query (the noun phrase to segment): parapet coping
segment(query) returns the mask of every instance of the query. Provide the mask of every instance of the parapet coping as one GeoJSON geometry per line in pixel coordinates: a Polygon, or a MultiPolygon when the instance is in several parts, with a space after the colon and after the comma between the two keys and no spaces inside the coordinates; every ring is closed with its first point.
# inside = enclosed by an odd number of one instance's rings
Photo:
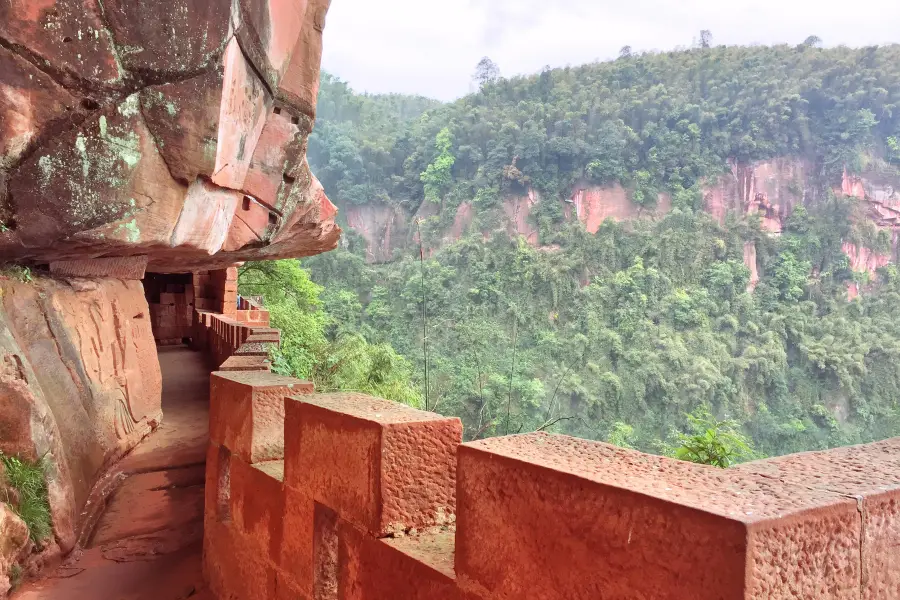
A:
{"type": "Polygon", "coordinates": [[[249,466],[273,478],[282,483],[284,482],[284,460],[272,460],[270,461],[266,461],[254,463],[249,466]]]}
{"type": "Polygon", "coordinates": [[[426,565],[442,575],[452,579],[456,580],[455,565],[455,527],[443,527],[414,534],[397,537],[382,538],[381,541],[395,550],[417,561],[426,565]]]}
{"type": "Polygon", "coordinates": [[[211,374],[223,379],[249,386],[264,388],[285,387],[292,388],[298,385],[311,385],[309,382],[291,377],[280,375],[263,370],[257,371],[215,371],[211,374]]]}
{"type": "Polygon", "coordinates": [[[763,476],[794,484],[855,497],[872,495],[900,490],[900,437],[869,444],[836,448],[830,450],[805,452],[751,462],[735,466],[734,470],[763,476]]]}
{"type": "Polygon", "coordinates": [[[448,417],[435,413],[423,411],[409,406],[374,397],[360,393],[316,393],[290,398],[297,402],[373,423],[381,425],[390,425],[410,423],[416,423],[458,421],[457,417],[448,417]]]}
{"type": "Polygon", "coordinates": [[[532,466],[704,512],[751,525],[819,509],[856,511],[856,501],[843,494],[794,484],[743,470],[723,469],[651,455],[598,442],[541,432],[482,440],[460,445],[460,454],[478,452],[532,466]]]}

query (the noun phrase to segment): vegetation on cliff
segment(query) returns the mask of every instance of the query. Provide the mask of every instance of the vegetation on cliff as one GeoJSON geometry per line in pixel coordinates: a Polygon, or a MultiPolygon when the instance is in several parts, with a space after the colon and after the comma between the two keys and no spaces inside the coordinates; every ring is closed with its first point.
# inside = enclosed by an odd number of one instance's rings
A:
{"type": "MultiPolygon", "coordinates": [[[[534,76],[485,80],[480,92],[441,107],[416,97],[355,95],[342,83],[326,75],[320,92],[318,122],[309,148],[310,164],[337,203],[387,202],[415,211],[430,189],[420,178],[437,162],[448,162],[441,139],[447,129],[452,140],[452,181],[442,185],[445,208],[475,199],[482,215],[507,191],[533,187],[546,199],[567,198],[576,180],[602,184],[618,182],[630,188],[637,203],[655,203],[657,190],[667,190],[677,197],[683,190],[695,190],[702,179],[723,173],[729,159],[743,163],[783,156],[806,156],[820,168],[824,180],[839,180],[844,167],[859,171],[868,149],[892,165],[900,165],[900,46],[821,49],[807,43],[799,46],[697,48],[689,51],[624,55],[620,60],[546,71],[534,76]]],[[[547,202],[547,219],[559,219],[554,202],[547,202]]],[[[693,194],[686,194],[684,203],[691,203],[693,194]]]]}
{"type": "Polygon", "coordinates": [[[326,293],[325,300],[330,304],[330,313],[323,310],[322,288],[310,280],[309,275],[295,259],[249,263],[241,267],[239,281],[241,292],[247,295],[264,295],[272,326],[281,329],[282,344],[273,354],[273,370],[280,374],[296,376],[312,381],[320,392],[339,391],[360,391],[415,406],[420,405],[420,392],[412,383],[412,366],[387,343],[369,344],[359,332],[347,327],[344,319],[335,318],[332,314],[343,316],[342,305],[351,308],[357,302],[356,295],[346,290],[334,290],[336,294],[326,293]]]}
{"type": "Polygon", "coordinates": [[[31,540],[39,544],[52,535],[52,521],[46,479],[47,462],[43,460],[30,461],[0,453],[0,465],[2,465],[2,482],[3,500],[26,524],[31,540]]]}
{"type": "MultiPolygon", "coordinates": [[[[845,168],[895,172],[900,162],[900,47],[819,49],[807,43],[798,47],[706,48],[661,54],[625,55],[617,61],[543,72],[537,76],[485,81],[480,92],[444,106],[419,98],[356,95],[334,78],[324,77],[316,131],[310,139],[310,161],[333,201],[343,207],[382,203],[409,214],[432,215],[421,222],[422,256],[414,244],[386,265],[367,264],[362,240],[349,231],[340,250],[304,261],[318,287],[315,301],[289,305],[315,323],[296,333],[316,338],[286,345],[279,360],[295,373],[322,378],[319,364],[337,364],[332,353],[350,336],[363,356],[376,349],[389,359],[351,362],[385,366],[376,378],[395,382],[381,395],[428,404],[429,409],[462,417],[468,439],[522,431],[553,430],[657,452],[686,452],[710,431],[729,462],[751,457],[744,433],[762,454],[771,455],[866,441],[900,434],[900,278],[892,265],[882,268],[877,285],[851,270],[841,244],[847,240],[884,252],[890,237],[867,226],[856,201],[830,193],[845,168]],[[793,212],[778,238],[764,233],[756,216],[733,215],[723,227],[702,210],[701,182],[724,172],[729,160],[744,162],[788,155],[808,160],[818,172],[815,200],[793,212]],[[624,184],[636,204],[653,205],[660,190],[672,194],[673,210],[659,219],[617,223],[607,220],[594,236],[564,217],[564,202],[576,182],[624,184]],[[502,198],[531,188],[542,195],[531,216],[540,233],[540,248],[506,236],[502,198]],[[472,201],[474,216],[467,236],[444,243],[459,203],[472,201]],[[754,291],[742,256],[747,243],[755,244],[761,280],[754,291]],[[423,296],[427,301],[428,390],[424,391],[423,296]],[[847,284],[869,283],[863,298],[847,302],[847,284]]],[[[373,377],[328,380],[327,386],[364,390],[373,377]]]]}

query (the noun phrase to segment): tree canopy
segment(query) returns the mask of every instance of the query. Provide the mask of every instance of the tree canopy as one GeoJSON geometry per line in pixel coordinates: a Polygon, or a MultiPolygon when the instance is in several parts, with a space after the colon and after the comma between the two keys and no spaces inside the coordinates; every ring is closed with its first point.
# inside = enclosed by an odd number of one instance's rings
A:
{"type": "Polygon", "coordinates": [[[479,92],[445,105],[417,97],[356,95],[340,81],[324,75],[316,130],[310,140],[310,163],[337,205],[384,204],[410,218],[422,214],[423,261],[417,248],[402,249],[394,262],[368,264],[359,239],[349,230],[340,250],[303,261],[318,302],[284,298],[286,321],[295,302],[307,313],[295,333],[288,332],[282,358],[287,370],[320,378],[327,385],[375,388],[378,381],[393,382],[382,392],[416,404],[428,389],[429,409],[462,417],[467,439],[533,430],[557,431],[656,452],[692,452],[722,464],[760,454],[778,454],[868,441],[900,434],[900,279],[893,264],[881,269],[876,282],[853,270],[841,247],[847,240],[876,252],[891,253],[890,233],[873,230],[859,201],[832,193],[844,172],[868,169],[896,177],[900,161],[900,46],[825,49],[814,39],[797,46],[749,47],[711,46],[667,53],[640,53],[625,47],[618,60],[506,79],[485,80],[479,92]],[[723,226],[703,211],[702,186],[734,165],[788,156],[813,164],[815,192],[788,217],[781,236],[767,235],[756,215],[731,215],[723,226]],[[595,235],[565,216],[565,202],[579,183],[626,186],[632,202],[650,209],[664,190],[672,197],[672,211],[655,219],[603,223],[595,235]],[[530,223],[539,231],[538,247],[507,235],[503,201],[533,189],[540,193],[530,223]],[[471,231],[454,242],[447,234],[463,201],[473,208],[471,231]],[[756,251],[760,280],[753,290],[743,253],[749,243],[756,251]],[[427,299],[428,380],[424,376],[422,295],[427,299]],[[341,362],[346,337],[369,358],[341,362]],[[847,302],[850,283],[866,287],[861,299],[847,302]],[[322,373],[320,364],[331,365],[344,381],[322,373]]]}

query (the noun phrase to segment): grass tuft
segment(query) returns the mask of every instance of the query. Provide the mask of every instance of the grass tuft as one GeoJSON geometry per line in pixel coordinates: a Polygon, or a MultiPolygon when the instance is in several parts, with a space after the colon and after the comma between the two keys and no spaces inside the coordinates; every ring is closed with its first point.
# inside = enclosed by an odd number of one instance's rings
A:
{"type": "Polygon", "coordinates": [[[17,503],[12,502],[10,497],[4,499],[7,503],[26,524],[31,538],[35,543],[39,543],[49,537],[52,533],[52,521],[46,479],[46,461],[42,459],[35,462],[26,461],[19,458],[0,454],[0,460],[5,468],[7,486],[17,490],[19,498],[17,503]]]}
{"type": "Polygon", "coordinates": [[[0,277],[3,277],[19,281],[23,283],[30,283],[34,281],[31,269],[29,267],[25,267],[18,265],[0,265],[0,277]]]}

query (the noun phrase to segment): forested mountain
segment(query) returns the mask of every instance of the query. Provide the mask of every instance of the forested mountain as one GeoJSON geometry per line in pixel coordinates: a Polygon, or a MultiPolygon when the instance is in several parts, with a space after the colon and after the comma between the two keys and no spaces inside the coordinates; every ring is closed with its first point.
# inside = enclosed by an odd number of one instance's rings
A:
{"type": "MultiPolygon", "coordinates": [[[[341,249],[303,262],[322,291],[306,280],[304,303],[276,300],[318,322],[286,343],[278,364],[327,388],[362,388],[424,405],[427,361],[427,408],[463,417],[467,439],[543,428],[663,453],[679,442],[676,434],[717,420],[734,419],[762,454],[778,454],[900,435],[900,279],[894,265],[900,208],[900,46],[821,49],[812,41],[799,46],[698,48],[679,52],[633,55],[625,49],[618,60],[505,80],[483,71],[481,91],[446,105],[418,97],[357,95],[334,77],[323,77],[316,130],[310,140],[310,164],[341,211],[346,233],[341,249]]],[[[281,279],[250,269],[243,282],[257,291],[279,287],[281,279]]]]}

